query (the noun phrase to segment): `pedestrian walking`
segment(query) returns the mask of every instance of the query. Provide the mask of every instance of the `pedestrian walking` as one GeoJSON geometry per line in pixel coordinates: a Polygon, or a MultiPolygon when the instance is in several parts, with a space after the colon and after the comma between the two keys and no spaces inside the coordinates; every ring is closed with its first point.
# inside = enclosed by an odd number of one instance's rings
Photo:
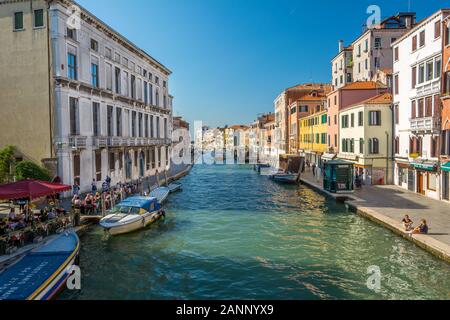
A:
{"type": "Polygon", "coordinates": [[[313,163],[312,166],[312,171],[314,178],[316,175],[316,169],[317,167],[315,163],[313,163]]]}
{"type": "Polygon", "coordinates": [[[73,195],[75,196],[79,195],[80,189],[80,187],[78,183],[76,182],[74,182],[72,189],[73,195]]]}
{"type": "Polygon", "coordinates": [[[105,180],[102,184],[102,193],[106,193],[109,192],[110,187],[107,181],[105,180]]]}
{"type": "Polygon", "coordinates": [[[97,184],[95,179],[93,179],[91,186],[91,191],[93,195],[94,193],[94,196],[97,192],[97,187],[96,183],[97,184]]]}

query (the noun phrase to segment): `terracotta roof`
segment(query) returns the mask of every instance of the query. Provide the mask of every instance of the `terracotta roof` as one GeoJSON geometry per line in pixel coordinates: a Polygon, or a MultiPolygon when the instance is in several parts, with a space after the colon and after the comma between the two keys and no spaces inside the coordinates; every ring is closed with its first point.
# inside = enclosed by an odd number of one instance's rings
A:
{"type": "Polygon", "coordinates": [[[392,94],[388,93],[384,93],[371,98],[363,102],[365,104],[391,104],[392,102],[392,94]]]}
{"type": "Polygon", "coordinates": [[[297,101],[321,101],[327,98],[325,94],[320,94],[316,96],[308,95],[304,96],[298,99],[297,101]]]}
{"type": "Polygon", "coordinates": [[[332,86],[331,84],[325,83],[307,83],[305,84],[300,84],[286,89],[286,91],[293,90],[331,90],[332,86]]]}
{"type": "Polygon", "coordinates": [[[364,90],[377,89],[386,88],[386,85],[383,84],[379,82],[369,81],[358,81],[348,84],[340,89],[343,90],[364,90]]]}
{"type": "Polygon", "coordinates": [[[236,125],[229,127],[229,129],[238,130],[245,130],[250,129],[247,126],[243,125],[236,125]]]}
{"type": "Polygon", "coordinates": [[[393,73],[393,69],[391,68],[382,68],[378,70],[388,75],[392,75],[393,73]]]}
{"type": "Polygon", "coordinates": [[[389,106],[392,102],[392,94],[388,93],[383,93],[370,98],[366,100],[355,104],[349,107],[350,108],[358,106],[376,104],[389,104],[389,106]]]}

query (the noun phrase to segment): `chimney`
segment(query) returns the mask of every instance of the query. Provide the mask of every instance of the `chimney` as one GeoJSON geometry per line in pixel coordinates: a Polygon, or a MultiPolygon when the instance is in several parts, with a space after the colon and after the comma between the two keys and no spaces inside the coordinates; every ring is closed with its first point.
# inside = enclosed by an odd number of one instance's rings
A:
{"type": "Polygon", "coordinates": [[[339,40],[339,53],[343,51],[344,47],[344,41],[343,40],[339,40]]]}
{"type": "Polygon", "coordinates": [[[416,14],[411,12],[407,12],[409,13],[399,13],[399,16],[401,20],[403,17],[404,24],[407,29],[411,29],[415,26],[416,22],[416,14]]]}

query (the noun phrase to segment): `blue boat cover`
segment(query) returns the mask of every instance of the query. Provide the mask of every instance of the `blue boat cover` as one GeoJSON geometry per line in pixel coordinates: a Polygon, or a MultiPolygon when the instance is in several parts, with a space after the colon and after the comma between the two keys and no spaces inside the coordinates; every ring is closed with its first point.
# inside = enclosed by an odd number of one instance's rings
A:
{"type": "Polygon", "coordinates": [[[119,203],[118,206],[124,206],[143,209],[147,211],[148,212],[152,212],[160,209],[160,205],[158,203],[157,199],[153,197],[130,197],[119,203]]]}
{"type": "Polygon", "coordinates": [[[48,279],[58,270],[77,248],[79,239],[73,231],[67,234],[62,234],[47,244],[39,248],[34,250],[0,274],[0,300],[25,300],[31,295],[48,279]]]}

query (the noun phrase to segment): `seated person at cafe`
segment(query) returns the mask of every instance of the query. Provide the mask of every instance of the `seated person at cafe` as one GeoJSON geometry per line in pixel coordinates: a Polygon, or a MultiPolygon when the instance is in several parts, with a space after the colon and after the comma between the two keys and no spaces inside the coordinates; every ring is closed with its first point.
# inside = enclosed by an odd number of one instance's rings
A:
{"type": "Polygon", "coordinates": [[[16,228],[19,229],[23,229],[27,227],[28,226],[24,219],[21,219],[17,225],[16,228]]]}
{"type": "Polygon", "coordinates": [[[10,213],[8,215],[8,221],[13,222],[14,222],[18,221],[19,217],[18,216],[15,212],[15,208],[11,208],[10,213]]]}
{"type": "Polygon", "coordinates": [[[410,218],[409,215],[405,215],[405,216],[402,221],[403,226],[405,229],[405,231],[411,231],[413,228],[413,222],[410,218]]]}
{"type": "Polygon", "coordinates": [[[48,214],[48,220],[52,220],[56,218],[57,218],[57,214],[55,209],[53,208],[48,214]]]}

